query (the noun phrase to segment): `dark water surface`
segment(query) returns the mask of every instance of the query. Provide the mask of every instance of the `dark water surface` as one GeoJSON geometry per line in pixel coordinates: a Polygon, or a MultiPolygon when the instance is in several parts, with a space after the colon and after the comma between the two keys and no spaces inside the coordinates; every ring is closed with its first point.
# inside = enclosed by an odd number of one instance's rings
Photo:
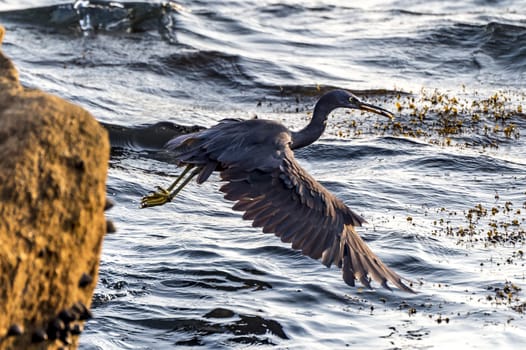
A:
{"type": "Polygon", "coordinates": [[[81,349],[170,349],[175,347],[334,349],[350,347],[392,349],[462,348],[466,349],[523,348],[526,343],[524,246],[526,210],[526,8],[522,1],[469,0],[465,1],[373,0],[363,4],[339,1],[181,1],[177,3],[141,2],[74,2],[0,0],[0,21],[8,30],[2,49],[15,61],[25,86],[41,88],[82,105],[103,122],[131,126],[167,121],[179,124],[209,126],[226,117],[278,119],[296,130],[306,123],[318,95],[334,86],[358,91],[367,100],[394,111],[397,117],[393,123],[368,115],[338,111],[330,118],[327,131],[319,142],[295,154],[305,168],[370,223],[359,230],[373,250],[399,273],[414,281],[418,295],[347,287],[337,269],[329,269],[243,222],[217,190],[221,182],[215,175],[205,185],[189,185],[173,203],[153,209],[138,210],[140,198],[158,185],[168,185],[180,170],[154,152],[137,149],[114,150],[110,163],[108,194],[117,203],[109,214],[119,231],[106,237],[93,308],[95,319],[89,322],[81,340],[81,349]]]}

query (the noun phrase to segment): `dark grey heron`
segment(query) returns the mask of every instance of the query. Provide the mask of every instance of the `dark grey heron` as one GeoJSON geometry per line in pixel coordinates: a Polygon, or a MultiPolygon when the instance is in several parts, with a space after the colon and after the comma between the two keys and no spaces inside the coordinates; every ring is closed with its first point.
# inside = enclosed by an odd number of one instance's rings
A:
{"type": "Polygon", "coordinates": [[[173,153],[179,165],[186,167],[168,190],[157,186],[157,191],[144,197],[141,203],[142,208],[162,205],[172,200],[190,180],[197,176],[197,184],[204,183],[214,171],[218,171],[222,180],[226,182],[220,189],[226,199],[236,201],[232,209],[245,212],[242,219],[252,220],[252,227],[262,227],[264,233],[275,233],[283,242],[292,243],[292,249],[300,249],[303,254],[319,260],[328,267],[334,264],[341,268],[344,281],[352,287],[358,279],[366,288],[371,288],[371,278],[389,290],[388,281],[404,291],[413,292],[400,276],[384,264],[371,250],[357,233],[355,227],[361,226],[365,220],[349,208],[305,171],[294,158],[293,150],[309,145],[318,139],[325,130],[328,115],[336,108],[358,109],[393,118],[393,114],[387,110],[360,101],[355,95],[343,90],[334,90],[323,95],[316,104],[310,123],[298,132],[291,131],[279,122],[259,119],[246,120],[236,119],[225,119],[209,129],[176,137],[166,143],[165,149],[173,153]]]}

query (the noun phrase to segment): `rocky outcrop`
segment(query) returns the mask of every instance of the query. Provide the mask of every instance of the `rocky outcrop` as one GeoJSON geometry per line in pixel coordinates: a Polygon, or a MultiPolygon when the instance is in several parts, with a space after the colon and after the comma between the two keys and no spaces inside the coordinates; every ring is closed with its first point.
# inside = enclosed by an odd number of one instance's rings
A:
{"type": "MultiPolygon", "coordinates": [[[[18,80],[18,74],[12,62],[0,52],[0,311],[0,349],[36,349],[75,348],[85,319],[90,317],[89,307],[97,279],[100,251],[107,225],[104,217],[105,201],[105,185],[109,152],[108,134],[91,115],[80,107],[43,92],[22,87],[18,80]]],[[[5,31],[0,26],[0,46],[5,31]]]]}

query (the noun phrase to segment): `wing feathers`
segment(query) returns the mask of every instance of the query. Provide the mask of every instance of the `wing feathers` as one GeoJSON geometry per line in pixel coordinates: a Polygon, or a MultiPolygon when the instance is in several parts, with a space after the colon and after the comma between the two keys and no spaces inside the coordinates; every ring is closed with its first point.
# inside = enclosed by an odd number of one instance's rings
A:
{"type": "Polygon", "coordinates": [[[225,199],[236,200],[233,210],[244,211],[243,220],[253,220],[253,227],[263,227],[263,232],[268,233],[274,232],[284,243],[291,243],[293,249],[301,250],[303,254],[319,260],[326,266],[337,265],[342,269],[342,277],[347,284],[354,286],[357,279],[365,288],[371,288],[371,279],[388,289],[387,280],[404,291],[413,292],[410,288],[404,284],[399,276],[382,263],[354,230],[354,225],[361,225],[364,220],[349,209],[294,163],[289,162],[287,166],[280,167],[273,173],[266,173],[259,171],[248,172],[238,167],[231,167],[222,172],[222,178],[230,181],[219,189],[225,193],[225,199]],[[287,173],[290,169],[301,172],[301,176],[287,173]]]}
{"type": "Polygon", "coordinates": [[[325,249],[322,254],[322,262],[326,267],[330,267],[333,263],[338,264],[339,257],[338,256],[340,241],[339,239],[334,239],[331,246],[330,247],[325,249]]]}
{"type": "Polygon", "coordinates": [[[348,260],[348,263],[344,262],[342,269],[349,270],[348,273],[351,273],[366,286],[363,279],[364,275],[370,275],[372,279],[379,283],[385,288],[390,289],[386,282],[388,281],[402,290],[413,293],[415,292],[403,282],[401,277],[388,267],[375,255],[361,238],[357,234],[352,226],[346,224],[342,237],[342,241],[351,254],[351,259],[348,260]]]}
{"type": "Polygon", "coordinates": [[[293,237],[296,232],[293,228],[298,224],[292,220],[288,219],[290,220],[285,220],[276,226],[275,232],[277,236],[279,236],[284,243],[288,243],[292,242],[293,237]]]}
{"type": "Polygon", "coordinates": [[[253,227],[261,227],[265,225],[268,221],[278,213],[279,213],[279,208],[277,208],[273,206],[270,206],[264,210],[262,210],[259,214],[254,217],[253,224],[252,222],[253,227]]]}
{"type": "Polygon", "coordinates": [[[350,262],[350,256],[346,256],[343,258],[342,273],[342,277],[346,284],[353,287],[355,286],[355,281],[356,277],[351,267],[350,269],[349,266],[352,266],[350,262]]]}
{"type": "Polygon", "coordinates": [[[319,223],[319,227],[314,223],[312,223],[310,218],[306,221],[312,229],[311,234],[306,237],[301,244],[301,249],[303,254],[315,259],[320,259],[323,248],[329,245],[326,238],[332,238],[332,235],[326,235],[328,223],[331,220],[325,217],[323,222],[319,223]]]}
{"type": "Polygon", "coordinates": [[[247,210],[243,216],[243,219],[248,220],[254,220],[257,215],[261,213],[266,209],[273,206],[272,205],[271,203],[264,203],[261,205],[257,206],[253,206],[248,210],[247,210]]]}
{"type": "Polygon", "coordinates": [[[218,163],[216,162],[208,162],[203,168],[200,172],[199,175],[196,180],[197,183],[200,184],[204,183],[207,180],[214,170],[216,170],[218,163]]]}
{"type": "Polygon", "coordinates": [[[263,232],[266,233],[276,233],[277,237],[278,236],[280,235],[275,232],[277,232],[276,228],[279,224],[288,219],[288,215],[281,213],[279,214],[282,216],[277,215],[272,218],[270,218],[268,222],[263,226],[263,232]]]}
{"type": "MultiPolygon", "coordinates": [[[[259,201],[265,197],[262,195],[254,198],[243,198],[238,201],[232,208],[233,210],[240,211],[246,211],[255,206],[259,205],[259,201]]],[[[222,188],[221,187],[220,191],[224,192],[226,191],[222,188]]]]}
{"type": "Polygon", "coordinates": [[[354,227],[360,226],[366,221],[350,209],[306,172],[295,160],[290,145],[292,141],[290,132],[279,123],[260,120],[241,121],[232,119],[221,121],[218,125],[198,133],[174,139],[167,144],[166,149],[176,152],[180,164],[198,164],[202,169],[197,179],[199,183],[205,181],[214,170],[219,170],[221,179],[226,182],[220,189],[224,194],[225,199],[234,201],[233,210],[244,212],[243,218],[252,221],[253,226],[262,228],[265,233],[274,232],[281,240],[292,244],[292,248],[301,250],[303,254],[319,260],[328,267],[334,264],[341,268],[344,281],[353,287],[358,279],[366,288],[371,288],[371,279],[388,288],[387,281],[405,291],[412,292],[399,276],[382,263],[355,231],[354,227]]]}

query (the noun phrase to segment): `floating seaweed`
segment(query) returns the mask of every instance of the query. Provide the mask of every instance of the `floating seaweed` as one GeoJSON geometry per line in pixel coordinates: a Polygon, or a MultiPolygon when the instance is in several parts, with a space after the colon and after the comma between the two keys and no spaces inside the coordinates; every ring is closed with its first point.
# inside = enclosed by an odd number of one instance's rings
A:
{"type": "Polygon", "coordinates": [[[480,97],[477,92],[467,93],[464,88],[460,93],[443,92],[437,89],[430,91],[422,88],[419,93],[401,93],[385,97],[382,102],[378,97],[374,97],[374,103],[379,103],[392,110],[398,112],[397,117],[394,121],[376,121],[372,124],[362,116],[346,120],[335,122],[336,136],[343,138],[357,137],[371,134],[388,135],[423,139],[429,143],[444,146],[472,147],[476,146],[489,147],[498,147],[499,143],[509,142],[520,138],[520,127],[525,121],[522,103],[525,98],[523,93],[511,91],[498,91],[489,96],[480,97]]]}

